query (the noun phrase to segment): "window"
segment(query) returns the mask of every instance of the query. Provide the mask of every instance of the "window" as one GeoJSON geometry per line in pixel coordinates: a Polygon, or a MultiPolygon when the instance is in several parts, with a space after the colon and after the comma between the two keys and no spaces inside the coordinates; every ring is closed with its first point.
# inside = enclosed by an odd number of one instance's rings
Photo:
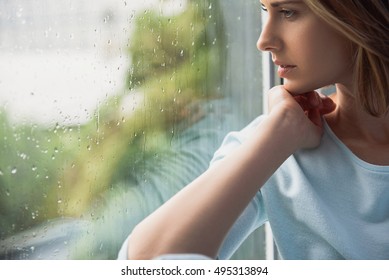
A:
{"type": "MultiPolygon", "coordinates": [[[[0,259],[115,259],[123,241],[140,220],[206,169],[213,154],[228,131],[240,129],[262,112],[262,87],[261,55],[256,49],[256,41],[260,31],[260,10],[258,1],[234,0],[98,1],[86,0],[70,1],[3,0],[0,6],[0,259]]],[[[233,258],[265,258],[263,229],[256,231],[233,258]]]]}

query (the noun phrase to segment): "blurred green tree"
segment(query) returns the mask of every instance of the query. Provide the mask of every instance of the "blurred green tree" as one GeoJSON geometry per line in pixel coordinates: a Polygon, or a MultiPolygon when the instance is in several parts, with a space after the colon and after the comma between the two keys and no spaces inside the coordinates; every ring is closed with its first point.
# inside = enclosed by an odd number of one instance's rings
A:
{"type": "Polygon", "coordinates": [[[198,102],[220,96],[220,83],[223,76],[223,50],[224,46],[221,16],[217,6],[217,0],[204,0],[200,1],[190,1],[186,10],[181,14],[167,17],[152,11],[148,10],[138,16],[135,31],[129,40],[128,48],[132,62],[127,81],[127,87],[123,94],[119,94],[109,99],[99,107],[95,117],[87,124],[72,127],[56,125],[50,129],[36,125],[16,125],[9,122],[4,111],[0,111],[0,144],[1,148],[0,163],[0,238],[4,238],[50,219],[61,217],[86,217],[97,208],[102,207],[102,196],[124,182],[136,185],[140,174],[145,174],[146,170],[161,152],[169,148],[171,141],[179,132],[197,122],[204,115],[198,102]],[[123,109],[123,99],[137,95],[138,104],[129,115],[123,109]]]}

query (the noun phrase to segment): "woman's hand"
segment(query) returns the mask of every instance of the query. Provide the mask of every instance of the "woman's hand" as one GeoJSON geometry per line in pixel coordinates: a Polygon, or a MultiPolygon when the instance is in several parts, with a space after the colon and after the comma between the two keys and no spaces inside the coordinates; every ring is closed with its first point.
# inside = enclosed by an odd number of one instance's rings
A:
{"type": "Polygon", "coordinates": [[[323,123],[322,116],[331,112],[335,109],[336,105],[331,99],[314,91],[304,94],[294,95],[289,92],[282,86],[276,86],[269,91],[269,116],[287,122],[288,131],[286,131],[291,138],[291,144],[294,144],[296,149],[305,148],[313,148],[319,145],[321,137],[323,133],[323,123]]]}

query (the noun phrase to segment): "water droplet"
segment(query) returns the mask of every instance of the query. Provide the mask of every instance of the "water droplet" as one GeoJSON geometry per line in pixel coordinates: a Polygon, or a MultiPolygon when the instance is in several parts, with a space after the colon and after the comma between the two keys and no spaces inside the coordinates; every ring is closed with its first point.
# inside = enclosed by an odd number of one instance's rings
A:
{"type": "Polygon", "coordinates": [[[32,171],[36,171],[37,169],[37,168],[34,164],[32,167],[32,171]]]}
{"type": "Polygon", "coordinates": [[[89,150],[91,150],[91,146],[89,144],[87,147],[87,150],[91,151],[89,150]]]}
{"type": "Polygon", "coordinates": [[[16,174],[17,172],[17,168],[15,167],[13,167],[11,171],[11,174],[16,174]]]}
{"type": "Polygon", "coordinates": [[[62,199],[58,199],[57,202],[59,204],[63,203],[62,202],[62,199]]]}
{"type": "Polygon", "coordinates": [[[18,18],[22,17],[23,13],[23,8],[20,7],[16,13],[16,15],[18,18]]]}

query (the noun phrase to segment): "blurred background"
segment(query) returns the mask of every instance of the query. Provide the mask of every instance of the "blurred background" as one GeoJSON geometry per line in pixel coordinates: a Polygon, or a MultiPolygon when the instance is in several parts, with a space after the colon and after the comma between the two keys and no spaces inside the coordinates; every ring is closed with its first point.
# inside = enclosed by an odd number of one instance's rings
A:
{"type": "MultiPolygon", "coordinates": [[[[122,243],[136,224],[180,189],[203,172],[228,131],[240,129],[262,112],[262,72],[261,56],[255,45],[261,29],[260,6],[257,0],[2,0],[0,4],[0,259],[115,259],[122,243]]],[[[258,229],[232,258],[239,259],[265,259],[265,244],[264,229],[258,229]]]]}

